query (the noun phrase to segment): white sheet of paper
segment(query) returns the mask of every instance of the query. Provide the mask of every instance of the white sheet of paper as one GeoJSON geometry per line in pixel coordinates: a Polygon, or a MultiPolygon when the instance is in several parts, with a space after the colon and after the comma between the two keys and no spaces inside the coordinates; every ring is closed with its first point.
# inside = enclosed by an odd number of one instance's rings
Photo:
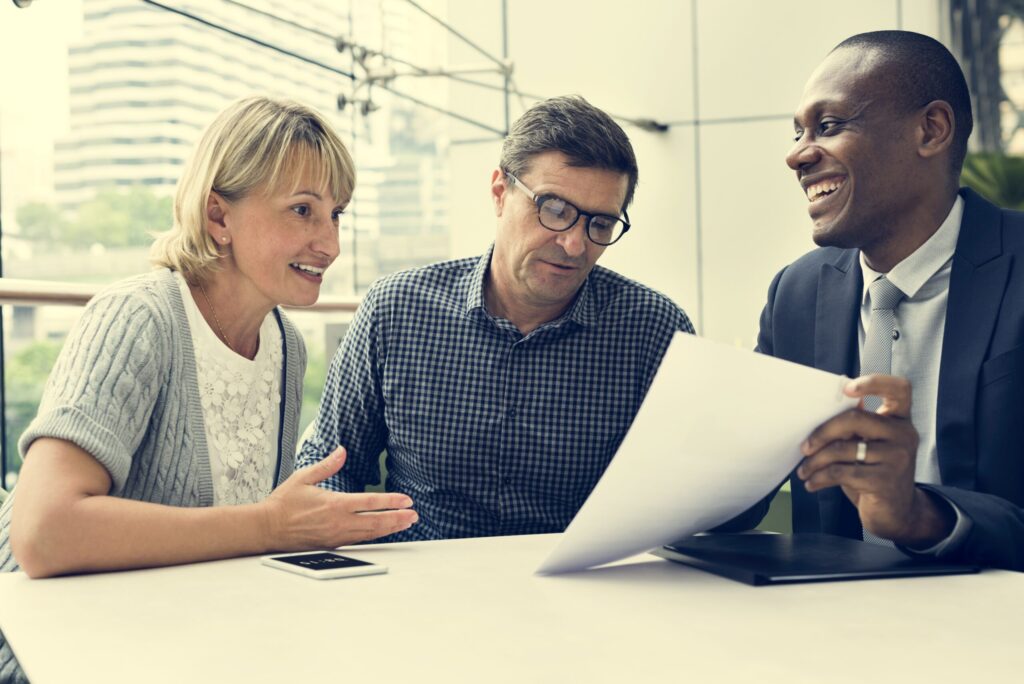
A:
{"type": "Polygon", "coordinates": [[[609,467],[554,549],[536,572],[546,574],[580,570],[640,553],[722,524],[759,501],[784,479],[801,460],[799,446],[814,428],[857,401],[842,394],[847,378],[678,332],[665,356],[641,409],[609,467]]]}

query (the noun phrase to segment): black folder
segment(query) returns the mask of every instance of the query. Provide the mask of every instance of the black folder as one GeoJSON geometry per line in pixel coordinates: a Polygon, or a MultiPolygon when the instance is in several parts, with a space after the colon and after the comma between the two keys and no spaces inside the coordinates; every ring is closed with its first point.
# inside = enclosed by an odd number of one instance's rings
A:
{"type": "Polygon", "coordinates": [[[655,551],[655,555],[755,586],[773,584],[974,573],[980,570],[978,566],[943,562],[930,557],[911,557],[897,549],[833,535],[805,533],[797,534],[744,533],[740,534],[710,534],[694,536],[655,551]]]}

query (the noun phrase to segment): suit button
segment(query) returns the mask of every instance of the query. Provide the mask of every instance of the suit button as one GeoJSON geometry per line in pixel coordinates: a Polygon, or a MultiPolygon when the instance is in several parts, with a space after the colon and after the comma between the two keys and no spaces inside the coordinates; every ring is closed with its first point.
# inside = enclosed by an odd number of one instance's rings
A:
{"type": "Polygon", "coordinates": [[[898,330],[894,329],[892,333],[892,338],[894,341],[899,339],[900,338],[900,334],[898,330]]]}

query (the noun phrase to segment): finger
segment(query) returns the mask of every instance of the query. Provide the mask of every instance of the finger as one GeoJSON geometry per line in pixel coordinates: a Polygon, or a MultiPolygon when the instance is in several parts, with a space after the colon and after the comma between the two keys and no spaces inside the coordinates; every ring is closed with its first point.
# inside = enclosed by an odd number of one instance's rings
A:
{"type": "Polygon", "coordinates": [[[361,493],[359,494],[339,494],[340,497],[344,497],[346,510],[356,513],[410,508],[413,504],[412,499],[407,495],[400,493],[361,493]]]}
{"type": "Polygon", "coordinates": [[[850,381],[844,389],[844,393],[849,397],[863,398],[867,396],[875,396],[881,399],[882,403],[877,412],[883,415],[891,415],[905,418],[910,416],[912,397],[912,387],[910,381],[905,378],[890,375],[870,374],[850,381]]]}
{"type": "Polygon", "coordinates": [[[801,451],[806,456],[811,456],[832,442],[859,441],[899,441],[904,439],[908,423],[905,419],[868,412],[858,408],[853,408],[840,413],[817,427],[801,445],[801,451]]]}
{"type": "Polygon", "coordinates": [[[337,545],[370,540],[404,530],[416,523],[419,519],[418,513],[410,508],[401,510],[365,512],[354,515],[352,519],[354,524],[342,534],[342,539],[337,545]]]}
{"type": "Polygon", "coordinates": [[[871,466],[883,464],[886,460],[887,447],[885,443],[879,442],[869,442],[862,440],[844,440],[831,442],[810,456],[806,457],[797,469],[797,475],[802,479],[806,480],[815,472],[834,463],[841,463],[850,465],[871,466]],[[858,461],[857,457],[860,444],[864,444],[863,460],[858,461]]]}
{"type": "Polygon", "coordinates": [[[300,482],[307,484],[314,485],[336,474],[344,464],[347,456],[346,451],[343,446],[339,446],[330,454],[319,462],[303,468],[293,473],[289,479],[293,478],[300,482]]]}
{"type": "Polygon", "coordinates": [[[401,509],[399,510],[373,511],[366,511],[355,514],[355,517],[362,520],[368,521],[369,525],[368,529],[384,529],[396,526],[403,528],[416,522],[418,522],[419,518],[418,512],[413,509],[401,509]]]}
{"type": "Polygon", "coordinates": [[[872,481],[879,476],[880,469],[878,465],[864,465],[841,462],[834,462],[814,471],[803,483],[808,492],[813,492],[830,487],[839,486],[859,491],[869,489],[872,481]]]}

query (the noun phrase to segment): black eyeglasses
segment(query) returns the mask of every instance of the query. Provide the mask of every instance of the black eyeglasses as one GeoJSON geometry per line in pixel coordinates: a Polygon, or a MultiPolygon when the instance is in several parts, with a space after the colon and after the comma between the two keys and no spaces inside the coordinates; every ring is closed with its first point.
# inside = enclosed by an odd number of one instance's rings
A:
{"type": "Polygon", "coordinates": [[[570,202],[553,195],[538,196],[515,176],[506,170],[505,174],[512,184],[519,187],[537,206],[539,220],[542,226],[554,232],[564,232],[573,227],[581,216],[586,219],[585,228],[588,239],[601,246],[607,246],[615,243],[632,227],[628,220],[628,213],[623,211],[624,220],[610,215],[585,213],[570,202]]]}

